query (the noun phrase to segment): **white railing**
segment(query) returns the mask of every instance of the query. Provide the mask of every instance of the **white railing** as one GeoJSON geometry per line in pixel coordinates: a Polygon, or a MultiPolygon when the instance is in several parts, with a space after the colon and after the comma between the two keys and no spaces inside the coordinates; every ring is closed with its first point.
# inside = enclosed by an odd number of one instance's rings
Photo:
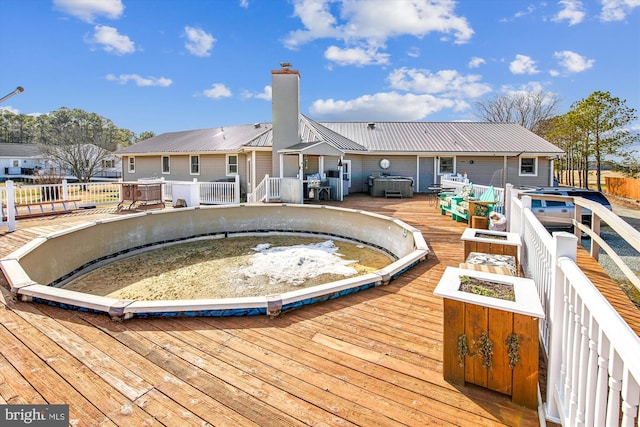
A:
{"type": "Polygon", "coordinates": [[[461,183],[468,183],[469,181],[466,175],[454,174],[443,174],[441,178],[441,184],[444,184],[444,181],[458,182],[461,183]]]}
{"type": "MultiPolygon", "coordinates": [[[[12,181],[7,181],[4,188],[0,188],[1,203],[0,226],[6,226],[11,231],[15,231],[15,223],[16,209],[24,208],[31,205],[47,206],[53,202],[69,202],[65,205],[82,206],[91,206],[115,204],[120,203],[122,186],[117,182],[68,183],[65,179],[60,184],[17,185],[12,181]]],[[[240,204],[240,183],[237,176],[233,182],[205,182],[199,183],[200,197],[200,204],[240,204]]],[[[172,182],[163,180],[163,200],[172,202],[172,182]]],[[[277,183],[271,185],[272,188],[277,188],[279,195],[279,179],[277,183]]]]}
{"type": "MultiPolygon", "coordinates": [[[[21,205],[36,204],[51,201],[73,201],[79,204],[88,204],[97,205],[118,202],[120,191],[120,185],[113,183],[68,183],[65,179],[60,184],[44,184],[22,185],[12,184],[13,191],[12,196],[13,200],[16,205],[21,205]]],[[[7,196],[3,197],[3,203],[5,203],[7,196]]]]}
{"type": "MultiPolygon", "coordinates": [[[[638,426],[638,410],[640,398],[640,339],[585,275],[576,264],[577,236],[569,233],[554,233],[552,237],[537,219],[531,210],[531,198],[527,196],[521,199],[511,197],[509,208],[510,231],[520,233],[524,244],[521,255],[521,265],[526,276],[534,279],[545,313],[545,319],[540,322],[540,337],[547,356],[547,388],[545,414],[548,419],[570,426],[578,425],[593,426],[638,426]]],[[[635,247],[635,239],[640,238],[640,233],[626,228],[623,221],[607,210],[593,205],[585,199],[575,198],[575,204],[591,208],[597,224],[599,216],[613,227],[620,227],[635,247]]],[[[592,219],[592,233],[599,228],[592,219]]]]}
{"type": "MultiPolygon", "coordinates": [[[[112,204],[120,200],[120,193],[121,187],[119,184],[111,182],[94,182],[90,183],[79,183],[67,184],[66,191],[68,201],[69,200],[79,200],[79,204],[88,205],[99,205],[112,204]]],[[[64,187],[63,189],[63,195],[65,192],[64,187]]]]}
{"type": "MultiPolygon", "coordinates": [[[[474,184],[465,178],[460,179],[460,177],[452,176],[446,178],[442,177],[441,184],[443,188],[453,188],[456,194],[461,193],[464,187],[472,184],[473,186],[474,197],[477,199],[481,197],[491,186],[479,185],[474,184]]],[[[504,189],[498,187],[494,187],[494,197],[496,202],[493,208],[494,211],[504,213],[504,189]]]]}
{"type": "Polygon", "coordinates": [[[253,203],[264,202],[268,202],[273,199],[280,199],[280,187],[281,182],[280,178],[272,178],[268,176],[270,175],[265,175],[264,179],[257,185],[253,192],[247,195],[248,202],[253,203]]]}
{"type": "Polygon", "coordinates": [[[563,300],[559,307],[563,310],[562,358],[559,377],[549,387],[563,425],[624,426],[637,426],[640,395],[640,342],[637,336],[594,286],[585,286],[586,277],[573,260],[561,257],[558,261],[562,274],[563,300]]]}
{"type": "Polygon", "coordinates": [[[240,194],[239,177],[236,175],[234,182],[200,182],[200,204],[236,204],[240,203],[240,194]]]}
{"type": "Polygon", "coordinates": [[[11,232],[15,231],[15,214],[14,199],[11,195],[13,194],[14,190],[14,186],[13,181],[6,181],[5,187],[0,187],[0,227],[8,227],[9,231],[11,232]]]}
{"type": "Polygon", "coordinates": [[[576,259],[576,245],[575,238],[568,234],[551,236],[533,214],[531,210],[531,200],[525,198],[520,209],[520,222],[522,226],[520,232],[521,240],[526,243],[522,246],[520,263],[525,277],[534,279],[546,318],[539,320],[540,336],[544,349],[548,352],[551,326],[549,322],[551,321],[550,302],[553,289],[555,259],[560,244],[559,237],[568,237],[573,239],[568,246],[573,249],[572,256],[576,259]]]}

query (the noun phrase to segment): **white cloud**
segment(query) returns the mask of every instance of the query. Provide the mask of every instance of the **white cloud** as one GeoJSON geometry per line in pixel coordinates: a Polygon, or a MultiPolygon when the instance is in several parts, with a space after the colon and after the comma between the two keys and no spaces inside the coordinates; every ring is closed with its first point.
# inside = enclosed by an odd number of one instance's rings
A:
{"type": "Polygon", "coordinates": [[[245,8],[245,9],[249,7],[249,3],[248,0],[240,0],[240,7],[245,8]]]}
{"type": "Polygon", "coordinates": [[[440,94],[447,97],[465,98],[469,97],[473,98],[481,96],[491,91],[491,86],[479,82],[482,76],[476,75],[461,75],[457,70],[441,70],[435,73],[430,72],[429,70],[400,68],[395,70],[390,73],[388,78],[392,88],[406,91],[429,94],[440,94]]]}
{"type": "Polygon", "coordinates": [[[486,63],[486,62],[483,58],[477,57],[472,57],[468,64],[468,67],[471,68],[477,68],[481,65],[486,63]]]}
{"type": "Polygon", "coordinates": [[[554,53],[554,58],[558,59],[559,65],[563,67],[568,73],[579,73],[591,68],[595,62],[595,60],[586,58],[574,52],[570,51],[563,51],[554,53]]]}
{"type": "Polygon", "coordinates": [[[316,100],[311,106],[310,111],[313,116],[326,120],[333,120],[354,121],[358,120],[413,121],[423,119],[429,115],[446,108],[454,108],[458,107],[458,102],[450,99],[438,98],[431,95],[400,94],[396,92],[378,93],[372,95],[366,95],[350,100],[336,100],[332,99],[322,100],[316,100]]]}
{"type": "Polygon", "coordinates": [[[544,90],[544,86],[541,82],[535,81],[530,81],[528,83],[516,86],[510,85],[504,85],[501,87],[501,91],[507,93],[519,93],[536,92],[544,90]]]}
{"type": "Polygon", "coordinates": [[[619,21],[623,20],[632,12],[634,8],[640,7],[640,0],[601,0],[603,6],[600,17],[604,21],[619,21]]]}
{"type": "Polygon", "coordinates": [[[130,40],[128,36],[119,34],[117,29],[109,26],[101,26],[99,25],[94,27],[94,33],[93,38],[88,41],[101,45],[102,45],[102,49],[107,52],[119,55],[129,54],[135,52],[135,43],[130,40]]]}
{"type": "Polygon", "coordinates": [[[230,90],[224,84],[218,83],[214,83],[216,84],[212,84],[212,87],[203,91],[202,94],[207,97],[213,99],[217,99],[226,97],[230,97],[232,94],[230,90]]]}
{"type": "Polygon", "coordinates": [[[500,22],[511,22],[515,20],[531,14],[536,10],[535,6],[531,5],[529,5],[526,10],[519,11],[515,13],[512,17],[506,18],[502,18],[501,17],[500,22]]]}
{"type": "Polygon", "coordinates": [[[563,7],[552,19],[552,21],[557,22],[568,21],[569,26],[575,25],[581,23],[584,19],[586,15],[584,10],[583,5],[581,0],[561,0],[558,4],[563,7]]]}
{"type": "Polygon", "coordinates": [[[376,49],[350,48],[341,49],[341,48],[334,46],[330,46],[324,53],[325,58],[339,65],[354,65],[358,66],[387,64],[389,61],[389,54],[378,53],[376,49]]]}
{"type": "Polygon", "coordinates": [[[262,99],[267,101],[271,101],[272,99],[272,87],[270,86],[265,86],[262,93],[255,93],[248,91],[243,91],[242,96],[243,98],[247,99],[251,98],[262,99]]]}
{"type": "Polygon", "coordinates": [[[203,57],[210,56],[210,52],[216,40],[212,35],[207,33],[203,29],[186,26],[185,29],[185,36],[187,37],[187,41],[185,44],[185,48],[192,54],[199,57],[203,57]]]}
{"type": "Polygon", "coordinates": [[[55,8],[80,19],[86,22],[93,23],[95,18],[99,16],[103,16],[110,19],[117,19],[122,15],[124,8],[121,0],[53,0],[53,4],[55,8]]]}
{"type": "Polygon", "coordinates": [[[335,59],[345,64],[356,64],[361,65],[367,60],[362,58],[349,61],[348,56],[354,56],[374,58],[372,63],[383,64],[388,63],[388,55],[377,53],[378,49],[385,48],[386,41],[390,38],[408,35],[420,38],[431,33],[441,33],[445,38],[452,37],[457,44],[468,42],[473,35],[473,31],[466,19],[455,14],[455,2],[446,0],[294,0],[294,16],[299,17],[305,29],[290,32],[284,41],[287,48],[295,49],[314,40],[326,38],[344,41],[345,48],[335,47],[324,56],[331,60],[335,59]],[[370,52],[377,52],[374,57],[370,52]]]}
{"type": "Polygon", "coordinates": [[[420,55],[420,50],[419,48],[414,46],[414,47],[409,48],[408,52],[407,50],[407,55],[410,57],[414,58],[418,58],[420,55]]]}
{"type": "Polygon", "coordinates": [[[511,62],[509,67],[510,71],[514,74],[535,74],[539,72],[536,67],[535,62],[531,57],[525,55],[517,54],[516,59],[511,62]]]}
{"type": "Polygon", "coordinates": [[[143,77],[137,74],[121,74],[117,76],[113,74],[109,74],[106,76],[107,80],[116,82],[120,84],[125,84],[131,81],[137,85],[135,86],[144,87],[152,86],[167,87],[173,83],[172,80],[164,77],[143,77]]]}

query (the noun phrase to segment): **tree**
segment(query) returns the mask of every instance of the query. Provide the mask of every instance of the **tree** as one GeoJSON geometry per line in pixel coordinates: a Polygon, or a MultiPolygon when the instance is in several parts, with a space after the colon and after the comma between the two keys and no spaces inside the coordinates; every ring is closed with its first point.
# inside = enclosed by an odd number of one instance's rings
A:
{"type": "Polygon", "coordinates": [[[134,142],[137,143],[146,139],[152,138],[153,137],[157,135],[152,131],[143,131],[136,137],[134,142]]]}
{"type": "Polygon", "coordinates": [[[90,113],[77,109],[72,110],[63,107],[47,115],[39,121],[40,129],[39,145],[42,153],[54,161],[61,167],[67,169],[82,182],[87,182],[98,173],[103,170],[103,160],[107,160],[118,145],[118,128],[110,121],[94,113],[90,113]]]}
{"type": "MultiPolygon", "coordinates": [[[[571,122],[582,136],[584,147],[584,154],[588,161],[588,156],[593,155],[595,159],[597,184],[597,189],[601,192],[601,168],[605,155],[626,155],[624,148],[639,140],[639,136],[630,133],[626,126],[637,119],[634,109],[626,106],[626,101],[613,96],[608,92],[595,91],[586,98],[574,103],[569,114],[571,122]]],[[[588,173],[585,173],[585,186],[588,186],[588,173]]]]}
{"type": "Polygon", "coordinates": [[[26,143],[32,140],[35,129],[34,125],[36,121],[35,117],[23,114],[15,114],[3,109],[0,115],[0,142],[15,143],[26,143]]]}
{"type": "Polygon", "coordinates": [[[556,94],[541,90],[527,92],[525,91],[513,92],[486,100],[476,102],[477,115],[482,119],[489,122],[498,123],[517,123],[537,134],[540,123],[553,117],[560,101],[560,99],[556,94]]]}
{"type": "MultiPolygon", "coordinates": [[[[582,153],[583,147],[580,141],[580,137],[575,127],[571,122],[569,114],[565,114],[540,122],[539,127],[539,135],[543,137],[563,150],[565,154],[555,164],[557,171],[557,177],[560,183],[576,186],[574,170],[582,171],[584,155],[582,153]]],[[[580,173],[579,178],[581,184],[582,176],[580,173]]]]}

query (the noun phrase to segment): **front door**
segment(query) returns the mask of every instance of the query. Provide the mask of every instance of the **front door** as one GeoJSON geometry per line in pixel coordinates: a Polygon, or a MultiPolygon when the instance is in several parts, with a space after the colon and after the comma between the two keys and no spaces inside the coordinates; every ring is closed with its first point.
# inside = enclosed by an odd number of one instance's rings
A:
{"type": "Polygon", "coordinates": [[[342,176],[343,182],[343,196],[349,194],[349,190],[351,187],[351,160],[343,160],[342,174],[344,175],[342,176]]]}
{"type": "Polygon", "coordinates": [[[418,184],[414,191],[425,193],[432,191],[428,188],[434,185],[433,184],[437,183],[437,179],[434,174],[434,157],[419,157],[418,176],[418,184]]]}

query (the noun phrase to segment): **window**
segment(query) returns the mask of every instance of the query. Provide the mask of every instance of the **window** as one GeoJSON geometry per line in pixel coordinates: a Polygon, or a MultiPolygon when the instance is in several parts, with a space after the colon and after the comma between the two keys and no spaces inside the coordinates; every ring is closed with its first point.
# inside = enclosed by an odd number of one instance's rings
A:
{"type": "Polygon", "coordinates": [[[111,159],[112,160],[102,160],[102,168],[105,169],[115,168],[115,160],[111,159]]]}
{"type": "Polygon", "coordinates": [[[128,172],[131,173],[135,173],[135,157],[130,157],[128,160],[128,172]]]}
{"type": "Polygon", "coordinates": [[[454,157],[440,157],[439,160],[439,175],[447,174],[451,174],[455,172],[455,161],[454,157]]]}
{"type": "Polygon", "coordinates": [[[170,160],[169,156],[162,156],[162,174],[169,174],[170,172],[170,160]]]}
{"type": "Polygon", "coordinates": [[[519,162],[520,162],[519,171],[519,175],[522,176],[530,175],[531,176],[537,176],[537,157],[520,157],[519,162]]]}
{"type": "Polygon", "coordinates": [[[193,175],[199,175],[200,171],[199,170],[199,156],[197,155],[193,155],[195,156],[190,156],[190,174],[193,175]]]}
{"type": "Polygon", "coordinates": [[[236,155],[227,155],[227,170],[226,174],[229,175],[234,175],[238,174],[238,156],[236,155]]]}

